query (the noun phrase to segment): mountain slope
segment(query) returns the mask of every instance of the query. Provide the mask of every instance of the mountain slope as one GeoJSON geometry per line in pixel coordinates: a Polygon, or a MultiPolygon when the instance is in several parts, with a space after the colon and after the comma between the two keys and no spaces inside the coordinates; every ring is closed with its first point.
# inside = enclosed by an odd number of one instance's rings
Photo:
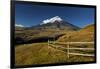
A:
{"type": "Polygon", "coordinates": [[[51,39],[52,36],[52,40],[54,36],[57,40],[59,36],[60,38],[60,36],[65,34],[66,32],[79,30],[80,28],[72,24],[65,21],[59,17],[57,16],[55,16],[55,17],[48,19],[42,21],[44,22],[38,25],[26,28],[24,27],[15,27],[15,43],[22,43],[33,42],[37,40],[38,41],[44,40],[47,41],[47,39],[51,39]]]}
{"type": "Polygon", "coordinates": [[[94,32],[94,24],[89,24],[91,25],[87,25],[80,30],[82,31],[93,32],[94,32]]]}
{"type": "Polygon", "coordinates": [[[64,42],[69,41],[73,41],[73,42],[77,41],[75,42],[79,41],[77,42],[84,41],[94,41],[94,24],[90,25],[89,25],[80,30],[75,32],[71,32],[59,38],[58,41],[64,42]],[[68,37],[69,35],[69,39],[68,37]]]}
{"type": "Polygon", "coordinates": [[[66,30],[79,30],[80,28],[70,23],[65,21],[58,16],[55,16],[55,17],[48,19],[42,21],[44,22],[39,25],[35,26],[34,26],[29,29],[33,29],[31,28],[35,29],[53,29],[66,30]]]}

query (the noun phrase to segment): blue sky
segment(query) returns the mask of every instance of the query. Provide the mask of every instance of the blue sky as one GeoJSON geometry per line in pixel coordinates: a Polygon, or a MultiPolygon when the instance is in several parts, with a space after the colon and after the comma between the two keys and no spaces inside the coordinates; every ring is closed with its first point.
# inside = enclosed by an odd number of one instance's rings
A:
{"type": "Polygon", "coordinates": [[[15,24],[19,24],[27,27],[35,25],[42,23],[43,20],[54,17],[54,16],[58,16],[62,18],[64,20],[68,22],[77,26],[82,27],[88,24],[93,24],[94,22],[94,10],[95,12],[94,8],[86,8],[72,7],[65,7],[51,6],[43,6],[28,4],[20,4],[16,3],[15,8],[15,24]]]}

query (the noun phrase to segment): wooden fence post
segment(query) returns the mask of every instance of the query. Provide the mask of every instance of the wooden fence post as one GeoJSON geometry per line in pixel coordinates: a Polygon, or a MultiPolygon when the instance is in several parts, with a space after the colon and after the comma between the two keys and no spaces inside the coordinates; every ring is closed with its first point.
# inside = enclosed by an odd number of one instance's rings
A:
{"type": "MultiPolygon", "coordinates": [[[[69,40],[67,44],[67,48],[68,60],[69,58],[69,40]]],[[[69,35],[68,36],[67,35],[68,41],[70,36],[69,35]]]]}
{"type": "Polygon", "coordinates": [[[68,58],[69,60],[69,43],[68,41],[67,48],[67,52],[68,58]]]}
{"type": "Polygon", "coordinates": [[[48,40],[48,50],[49,48],[49,38],[48,40]]]}
{"type": "Polygon", "coordinates": [[[54,36],[54,40],[53,44],[55,44],[55,38],[54,36]]]}

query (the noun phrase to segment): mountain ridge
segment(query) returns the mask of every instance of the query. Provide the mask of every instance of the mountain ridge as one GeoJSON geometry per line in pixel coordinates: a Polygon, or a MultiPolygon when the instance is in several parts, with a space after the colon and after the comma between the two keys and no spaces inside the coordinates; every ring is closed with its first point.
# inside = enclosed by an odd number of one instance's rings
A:
{"type": "Polygon", "coordinates": [[[68,30],[79,30],[81,28],[68,22],[62,19],[58,16],[56,16],[54,17],[49,19],[43,20],[43,23],[41,23],[35,26],[30,27],[31,30],[32,28],[35,29],[54,29],[65,30],[63,29],[68,30]]]}
{"type": "MultiPolygon", "coordinates": [[[[25,29],[37,29],[41,30],[48,29],[53,29],[66,30],[71,30],[71,31],[75,30],[79,30],[81,28],[77,26],[68,22],[64,20],[60,17],[58,16],[56,16],[51,18],[41,21],[43,22],[39,24],[34,26],[29,27],[25,27],[25,29]]],[[[14,26],[17,27],[19,26],[14,26]]],[[[24,28],[23,26],[22,28],[24,28]]]]}

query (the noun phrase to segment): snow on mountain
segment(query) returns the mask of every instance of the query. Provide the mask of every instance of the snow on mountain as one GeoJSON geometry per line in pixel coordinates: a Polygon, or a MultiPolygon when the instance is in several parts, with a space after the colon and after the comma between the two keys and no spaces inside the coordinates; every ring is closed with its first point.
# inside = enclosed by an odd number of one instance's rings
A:
{"type": "Polygon", "coordinates": [[[53,22],[57,21],[59,22],[63,20],[58,16],[55,16],[55,17],[48,19],[42,21],[44,22],[39,25],[50,23],[55,23],[53,22]]]}

